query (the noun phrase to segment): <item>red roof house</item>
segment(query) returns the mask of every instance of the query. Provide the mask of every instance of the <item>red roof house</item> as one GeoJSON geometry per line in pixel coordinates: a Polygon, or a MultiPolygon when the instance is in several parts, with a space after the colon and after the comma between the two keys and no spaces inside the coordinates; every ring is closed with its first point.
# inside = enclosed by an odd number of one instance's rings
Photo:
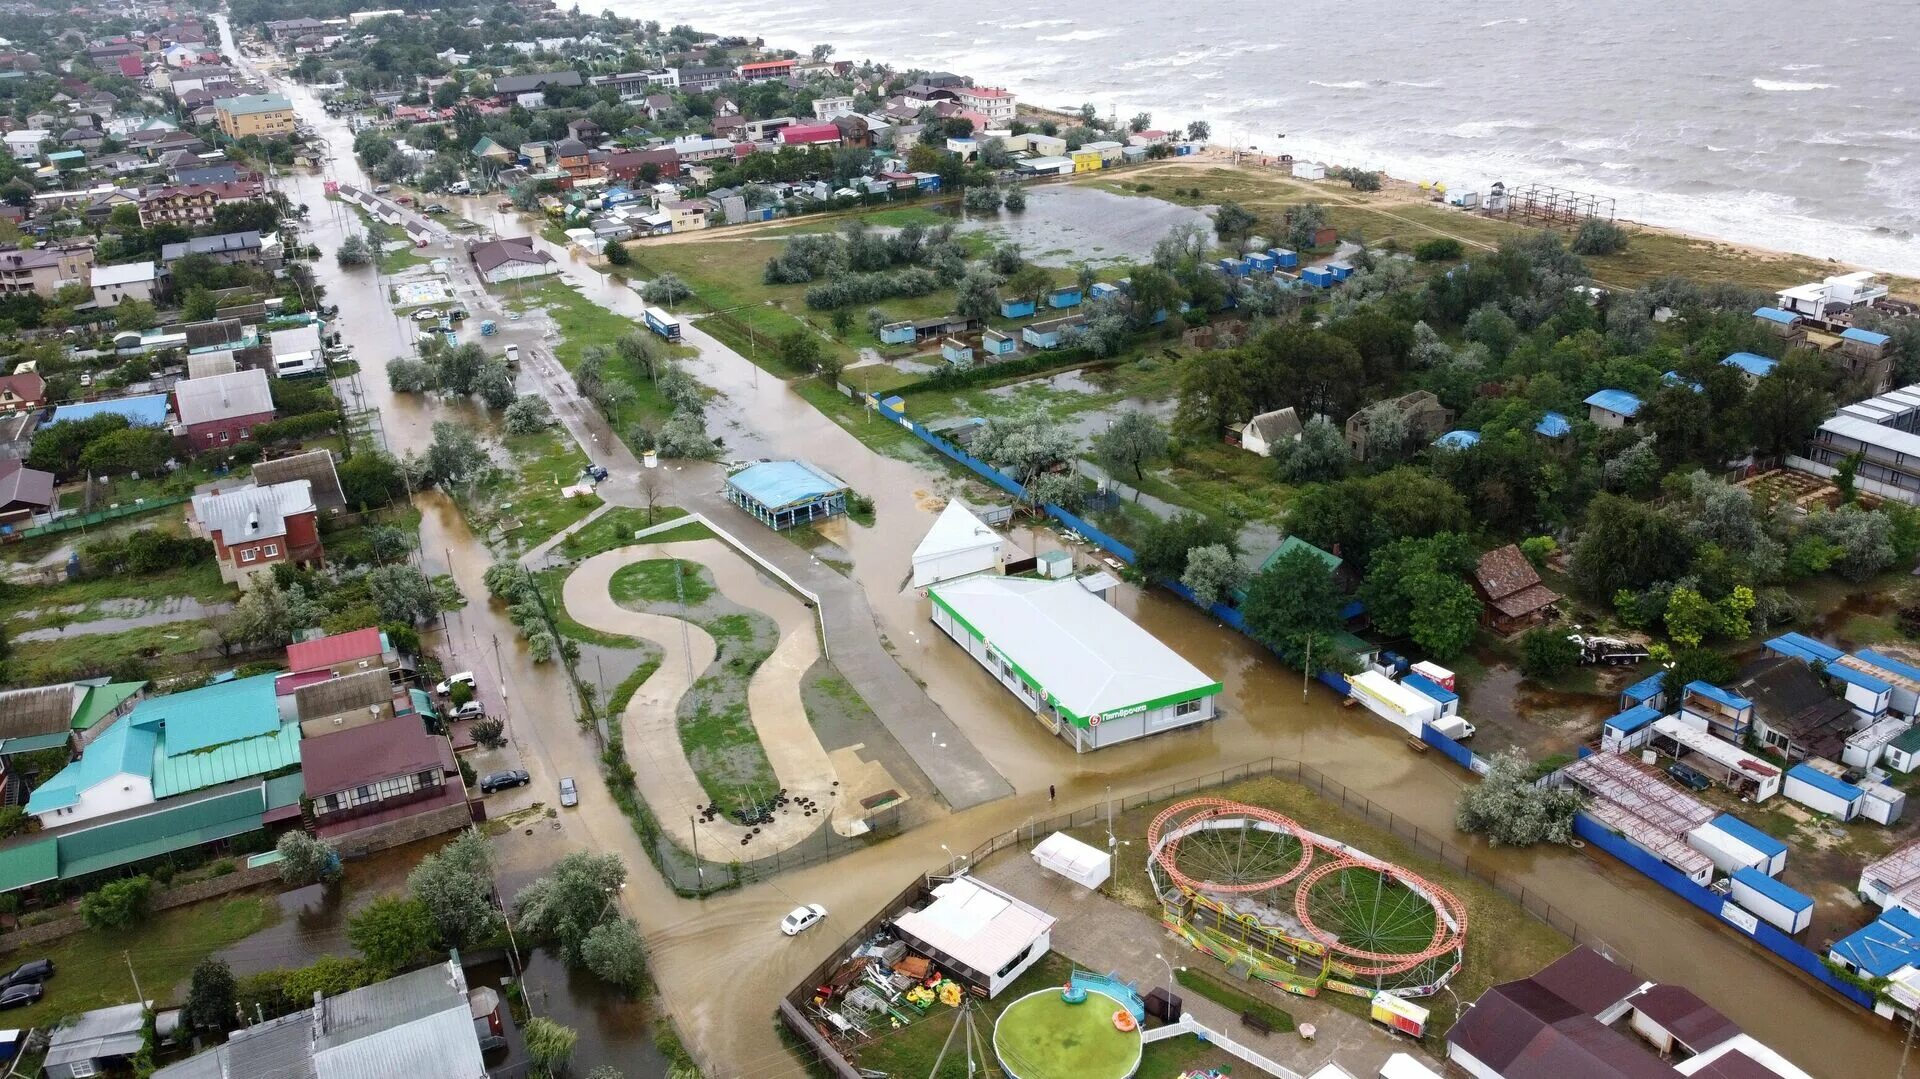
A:
{"type": "Polygon", "coordinates": [[[398,843],[461,827],[466,823],[465,790],[447,738],[429,734],[418,717],[405,716],[301,740],[300,755],[305,796],[313,803],[314,831],[323,839],[335,839],[458,806],[458,811],[436,816],[442,827],[430,830],[410,829],[393,837],[398,843]]]}
{"type": "Polygon", "coordinates": [[[1485,553],[1480,559],[1475,569],[1475,586],[1484,604],[1483,621],[1497,632],[1507,634],[1545,621],[1550,606],[1562,598],[1543,584],[1537,572],[1516,545],[1509,545],[1485,553]]]}
{"type": "Polygon", "coordinates": [[[796,124],[782,129],[778,134],[783,145],[837,144],[841,138],[840,128],[832,122],[796,124]]]}
{"type": "Polygon", "coordinates": [[[390,666],[397,656],[388,644],[385,634],[377,628],[368,627],[352,631],[295,643],[287,647],[288,670],[296,675],[325,669],[339,677],[381,666],[390,666]]]}
{"type": "Polygon", "coordinates": [[[145,79],[146,71],[142,58],[135,55],[124,55],[117,58],[117,64],[120,74],[130,79],[145,79]]]}

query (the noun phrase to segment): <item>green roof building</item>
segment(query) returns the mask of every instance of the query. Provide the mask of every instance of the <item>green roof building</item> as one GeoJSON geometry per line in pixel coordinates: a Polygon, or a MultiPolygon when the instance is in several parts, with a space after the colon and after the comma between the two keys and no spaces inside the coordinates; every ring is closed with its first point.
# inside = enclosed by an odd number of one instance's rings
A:
{"type": "Polygon", "coordinates": [[[123,714],[135,705],[150,683],[144,681],[129,681],[106,684],[90,687],[78,709],[74,713],[71,720],[72,730],[89,731],[104,720],[123,714]]]}

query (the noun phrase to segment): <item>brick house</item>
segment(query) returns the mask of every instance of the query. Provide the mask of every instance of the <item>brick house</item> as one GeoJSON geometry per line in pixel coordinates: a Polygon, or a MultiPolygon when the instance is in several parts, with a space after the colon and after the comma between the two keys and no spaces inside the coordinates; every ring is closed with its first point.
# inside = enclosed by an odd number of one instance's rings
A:
{"type": "Polygon", "coordinates": [[[181,381],[174,386],[175,411],[185,429],[185,436],[191,450],[196,452],[250,441],[256,427],[273,419],[275,414],[268,375],[261,369],[248,369],[181,381]]]}
{"type": "Polygon", "coordinates": [[[301,566],[324,564],[324,550],[319,536],[318,517],[309,481],[302,480],[263,486],[249,485],[225,491],[217,489],[193,496],[188,521],[189,529],[213,542],[223,580],[242,585],[254,575],[286,561],[301,566]]]}
{"type": "Polygon", "coordinates": [[[1538,574],[1517,545],[1510,544],[1483,554],[1476,565],[1474,577],[1475,588],[1483,603],[1483,623],[1503,635],[1543,623],[1548,618],[1550,606],[1562,598],[1543,584],[1538,574]]]}
{"type": "Polygon", "coordinates": [[[31,370],[0,377],[0,412],[12,412],[18,410],[36,410],[46,402],[46,383],[40,375],[31,370]]]}
{"type": "Polygon", "coordinates": [[[620,183],[632,183],[640,179],[645,166],[651,164],[658,168],[657,177],[661,179],[677,178],[681,172],[679,153],[671,149],[631,150],[614,151],[607,156],[605,163],[609,180],[620,183]]]}
{"type": "Polygon", "coordinates": [[[141,226],[147,229],[161,223],[195,226],[211,223],[219,206],[236,202],[251,202],[261,197],[261,185],[256,182],[233,182],[233,183],[169,186],[152,189],[141,196],[138,202],[141,226]]]}

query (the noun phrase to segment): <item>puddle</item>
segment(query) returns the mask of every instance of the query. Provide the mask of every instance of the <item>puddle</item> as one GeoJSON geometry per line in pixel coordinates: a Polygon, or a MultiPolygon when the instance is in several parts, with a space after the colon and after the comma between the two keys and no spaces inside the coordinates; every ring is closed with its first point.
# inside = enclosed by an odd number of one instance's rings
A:
{"type": "Polygon", "coordinates": [[[1020,215],[1004,211],[992,216],[970,216],[957,227],[963,232],[977,232],[994,237],[997,243],[1017,242],[1030,260],[1042,266],[1065,267],[1084,261],[1097,265],[1146,261],[1154,245],[1177,225],[1195,224],[1211,233],[1211,219],[1197,210],[1146,197],[1123,196],[1096,188],[1073,185],[1040,185],[1029,188],[1027,209],[1020,215]]]}

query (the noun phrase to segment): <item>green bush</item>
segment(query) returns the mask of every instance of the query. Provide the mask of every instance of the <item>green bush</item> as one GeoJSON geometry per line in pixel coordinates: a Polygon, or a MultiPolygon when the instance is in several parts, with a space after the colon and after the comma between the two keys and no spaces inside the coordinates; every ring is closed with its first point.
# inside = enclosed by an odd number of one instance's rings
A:
{"type": "Polygon", "coordinates": [[[1180,985],[1237,1013],[1250,1014],[1264,1023],[1275,1033],[1289,1032],[1295,1029],[1295,1022],[1290,1013],[1194,970],[1181,968],[1176,974],[1176,980],[1180,985]]]}
{"type": "Polygon", "coordinates": [[[153,882],[148,876],[138,876],[108,883],[83,897],[79,905],[79,913],[83,921],[90,929],[111,930],[123,928],[139,920],[148,910],[151,899],[153,882]]]}
{"type": "Polygon", "coordinates": [[[1447,261],[1456,260],[1462,257],[1464,249],[1460,241],[1449,237],[1439,237],[1425,240],[1414,247],[1414,256],[1417,261],[1424,262],[1447,261]]]}

